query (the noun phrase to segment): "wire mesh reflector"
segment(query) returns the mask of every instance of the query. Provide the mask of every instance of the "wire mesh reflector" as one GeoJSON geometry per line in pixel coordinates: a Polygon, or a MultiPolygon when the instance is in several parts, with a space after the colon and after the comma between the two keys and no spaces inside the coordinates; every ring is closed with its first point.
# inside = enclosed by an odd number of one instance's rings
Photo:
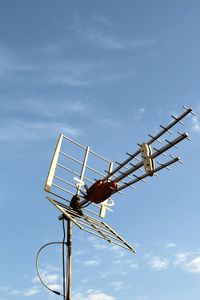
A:
{"type": "Polygon", "coordinates": [[[117,233],[108,225],[106,223],[87,215],[80,215],[74,211],[74,210],[60,202],[53,199],[49,197],[46,198],[57,208],[57,209],[61,211],[65,218],[69,219],[71,221],[82,230],[101,238],[105,240],[110,243],[135,253],[136,252],[134,248],[130,245],[117,233]]]}

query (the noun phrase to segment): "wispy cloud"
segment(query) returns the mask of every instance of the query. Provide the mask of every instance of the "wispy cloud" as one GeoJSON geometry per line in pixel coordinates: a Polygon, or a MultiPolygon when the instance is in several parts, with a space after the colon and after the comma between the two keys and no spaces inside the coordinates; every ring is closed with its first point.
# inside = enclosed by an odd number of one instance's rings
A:
{"type": "Polygon", "coordinates": [[[95,259],[91,259],[93,260],[87,260],[83,262],[83,265],[87,267],[94,267],[99,265],[100,263],[100,261],[95,259]]]}
{"type": "Polygon", "coordinates": [[[80,292],[76,292],[72,294],[73,299],[76,300],[115,300],[115,298],[114,297],[99,291],[94,292],[84,293],[80,292]]]}
{"type": "MultiPolygon", "coordinates": [[[[0,47],[0,78],[4,79],[8,82],[12,82],[13,79],[15,84],[23,85],[23,87],[42,86],[43,88],[51,86],[69,87],[74,88],[76,87],[85,88],[92,85],[99,84],[103,84],[107,82],[114,82],[135,76],[136,72],[131,69],[122,70],[115,66],[115,70],[113,72],[113,64],[110,69],[108,62],[103,60],[101,61],[93,60],[86,58],[75,58],[66,56],[66,50],[68,46],[67,42],[62,41],[54,44],[43,46],[43,51],[35,49],[34,56],[34,60],[30,53],[25,55],[13,49],[0,47]],[[54,59],[52,59],[52,54],[54,55],[54,59]],[[61,48],[63,52],[61,56],[61,48]]],[[[92,40],[96,36],[92,37],[93,32],[85,33],[83,29],[82,37],[92,40]]],[[[114,43],[114,48],[122,47],[123,44],[116,40],[114,43]]],[[[105,46],[109,44],[113,38],[107,37],[107,41],[105,42],[105,46]]],[[[96,19],[99,19],[98,23],[103,23],[103,18],[97,17],[96,15],[96,19]]],[[[96,37],[100,44],[102,44],[101,37],[96,37]]],[[[136,42],[137,45],[146,43],[144,41],[136,42]]]]}
{"type": "Polygon", "coordinates": [[[151,258],[148,262],[148,263],[150,267],[151,268],[157,270],[167,269],[169,265],[169,263],[170,263],[168,259],[159,257],[151,257],[151,258]]]}
{"type": "Polygon", "coordinates": [[[95,22],[100,24],[101,25],[106,26],[106,28],[109,27],[113,27],[114,25],[112,21],[107,18],[103,17],[105,16],[94,14],[92,17],[95,22]]]}
{"type": "Polygon", "coordinates": [[[200,256],[197,257],[191,260],[184,264],[185,269],[189,272],[192,273],[196,273],[200,274],[200,256]]]}
{"type": "MultiPolygon", "coordinates": [[[[9,286],[7,287],[0,287],[0,291],[1,291],[7,296],[13,296],[30,297],[37,294],[41,292],[41,283],[38,277],[39,276],[34,276],[30,281],[31,287],[27,288],[19,289],[15,289],[9,286]]],[[[57,268],[51,265],[47,265],[45,269],[41,269],[40,271],[40,275],[45,284],[51,289],[58,291],[62,291],[61,281],[62,283],[62,278],[57,268]]]]}
{"type": "Polygon", "coordinates": [[[100,240],[92,236],[91,236],[87,238],[89,239],[88,240],[92,245],[95,249],[100,250],[104,250],[108,249],[109,246],[108,245],[103,242],[105,241],[98,241],[100,240]]]}
{"type": "Polygon", "coordinates": [[[24,63],[22,59],[15,53],[15,51],[8,48],[2,47],[0,45],[0,78],[2,78],[10,74],[10,73],[19,72],[23,72],[30,71],[32,68],[30,64],[24,63]]]}
{"type": "MultiPolygon", "coordinates": [[[[2,48],[0,45],[0,78],[8,80],[8,78],[12,79],[14,78],[15,82],[22,83],[24,84],[25,82],[30,85],[40,85],[42,81],[44,87],[50,84],[62,85],[74,87],[81,86],[86,86],[90,85],[91,78],[90,76],[93,71],[93,64],[88,61],[79,61],[66,58],[60,57],[58,51],[59,47],[56,45],[51,45],[51,47],[44,46],[45,50],[45,54],[42,60],[38,58],[38,60],[33,60],[31,56],[25,58],[22,53],[19,53],[12,49],[8,48],[2,48]],[[57,59],[52,61],[49,56],[53,50],[56,57],[57,55],[57,59]]],[[[39,55],[42,53],[35,53],[39,55]]]]}
{"type": "Polygon", "coordinates": [[[120,259],[126,256],[126,254],[125,250],[116,245],[108,245],[103,243],[103,240],[102,243],[96,238],[94,237],[89,237],[88,240],[92,245],[95,249],[102,251],[103,250],[107,250],[113,253],[114,254],[113,258],[114,258],[116,262],[116,258],[119,259],[120,259]]]}
{"type": "Polygon", "coordinates": [[[187,261],[190,254],[189,252],[177,252],[176,254],[175,252],[174,258],[174,262],[173,260],[174,265],[180,265],[178,266],[183,265],[187,262],[187,261]]]}
{"type": "Polygon", "coordinates": [[[30,287],[32,288],[22,289],[23,290],[13,289],[14,290],[10,289],[10,291],[6,294],[16,296],[29,297],[39,293],[41,291],[36,287],[30,287]]]}
{"type": "MultiPolygon", "coordinates": [[[[32,97],[23,99],[14,103],[12,103],[12,110],[19,112],[24,111],[22,112],[30,113],[35,116],[38,117],[45,117],[54,118],[58,117],[61,119],[61,118],[65,118],[73,114],[79,114],[79,116],[86,115],[90,108],[90,105],[85,103],[82,101],[69,97],[70,98],[65,97],[58,100],[57,97],[54,97],[48,96],[48,100],[46,97],[40,98],[42,97],[36,97],[38,98],[32,97]]],[[[9,104],[3,106],[5,106],[8,110],[9,108],[9,104]]]]}
{"type": "Polygon", "coordinates": [[[104,31],[98,29],[92,28],[87,28],[83,29],[79,29],[79,34],[94,46],[97,47],[107,50],[115,50],[117,51],[129,49],[133,49],[151,47],[157,45],[157,43],[154,39],[144,38],[137,38],[139,39],[133,38],[121,38],[111,33],[109,34],[104,31]]]}
{"type": "Polygon", "coordinates": [[[200,133],[200,121],[198,117],[194,116],[192,119],[192,127],[191,127],[194,132],[200,133]]]}
{"type": "Polygon", "coordinates": [[[53,63],[45,62],[39,65],[38,67],[38,71],[42,70],[41,71],[41,74],[45,74],[44,81],[47,82],[61,85],[75,87],[80,86],[84,87],[85,86],[89,86],[93,81],[94,80],[91,75],[94,73],[94,67],[95,67],[91,62],[83,61],[74,61],[66,59],[59,59],[58,57],[58,61],[53,63]],[[42,68],[43,70],[40,69],[42,68]]]}
{"type": "Polygon", "coordinates": [[[173,242],[169,242],[164,245],[166,249],[167,248],[176,248],[177,246],[177,244],[173,242]]]}
{"type": "Polygon", "coordinates": [[[62,133],[73,137],[80,135],[80,130],[76,128],[74,128],[62,122],[39,121],[14,121],[16,120],[3,123],[0,129],[0,140],[3,141],[17,141],[15,140],[22,141],[27,140],[40,139],[44,137],[50,137],[56,134],[62,133]]]}
{"type": "Polygon", "coordinates": [[[144,114],[146,109],[143,107],[136,109],[134,115],[135,113],[134,119],[136,122],[141,120],[144,114]]]}
{"type": "Polygon", "coordinates": [[[123,287],[123,282],[121,281],[112,281],[111,284],[112,287],[117,291],[121,290],[123,287]]]}
{"type": "MultiPolygon", "coordinates": [[[[40,271],[40,275],[43,281],[50,289],[55,290],[60,292],[62,289],[62,284],[61,286],[62,280],[61,275],[58,271],[56,267],[49,265],[44,269],[41,269],[40,271]]],[[[36,285],[37,284],[41,284],[39,279],[38,276],[36,276],[32,278],[31,282],[36,285]]]]}
{"type": "Polygon", "coordinates": [[[175,255],[174,265],[181,267],[184,270],[190,273],[193,273],[200,274],[200,258],[199,253],[187,252],[180,252],[175,255]]]}
{"type": "Polygon", "coordinates": [[[159,243],[159,245],[163,245],[162,251],[162,255],[166,256],[164,257],[160,255],[156,255],[153,253],[146,253],[144,257],[148,267],[149,267],[153,270],[165,270],[169,268],[175,268],[189,273],[200,274],[200,251],[192,251],[186,250],[188,251],[181,250],[177,243],[173,242],[169,242],[171,243],[162,243],[164,244],[159,243]]]}

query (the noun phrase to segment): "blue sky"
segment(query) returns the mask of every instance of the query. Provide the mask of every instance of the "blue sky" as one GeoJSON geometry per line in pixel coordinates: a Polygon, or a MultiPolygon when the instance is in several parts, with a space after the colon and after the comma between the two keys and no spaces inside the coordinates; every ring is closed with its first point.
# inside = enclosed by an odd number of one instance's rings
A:
{"type": "MultiPolygon", "coordinates": [[[[180,113],[182,105],[192,106],[198,117],[187,117],[186,128],[192,139],[191,143],[184,141],[178,153],[185,164],[173,166],[173,172],[163,171],[158,178],[151,178],[146,185],[139,184],[136,191],[126,189],[125,196],[116,196],[114,214],[108,215],[106,222],[112,226],[137,248],[137,255],[107,245],[74,228],[73,289],[73,300],[117,300],[122,299],[153,300],[200,300],[200,245],[198,237],[200,204],[198,190],[200,134],[200,89],[199,85],[200,65],[199,55],[200,51],[200,6],[199,1],[67,1],[36,1],[0,1],[0,82],[1,124],[0,129],[1,151],[1,188],[0,195],[1,219],[0,234],[1,238],[0,261],[0,300],[25,299],[57,299],[40,285],[35,274],[35,256],[38,249],[45,242],[62,239],[61,225],[57,220],[59,213],[47,202],[43,189],[50,162],[58,136],[61,132],[85,145],[90,145],[93,150],[113,160],[124,160],[126,151],[133,152],[137,149],[137,142],[146,141],[148,132],[155,133],[160,125],[169,122],[171,113],[180,113]]],[[[44,279],[50,285],[60,289],[59,249],[53,246],[42,258],[41,265],[44,279]]]]}

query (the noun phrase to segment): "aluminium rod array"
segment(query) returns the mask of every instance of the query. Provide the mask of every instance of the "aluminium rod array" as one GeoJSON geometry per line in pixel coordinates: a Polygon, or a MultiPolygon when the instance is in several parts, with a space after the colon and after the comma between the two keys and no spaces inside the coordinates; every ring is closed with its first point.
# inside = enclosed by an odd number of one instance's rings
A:
{"type": "Polygon", "coordinates": [[[58,202],[58,201],[48,197],[45,197],[58,209],[59,209],[66,219],[68,219],[74,223],[80,229],[89,233],[93,235],[101,238],[105,240],[111,244],[118,246],[135,253],[135,252],[134,248],[127,243],[122,237],[113,230],[110,226],[103,222],[89,215],[83,214],[85,215],[80,215],[72,209],[62,203],[58,202]]]}
{"type": "MultiPolygon", "coordinates": [[[[141,180],[145,181],[144,180],[144,178],[148,177],[149,175],[145,173],[141,176],[134,176],[137,178],[129,182],[125,183],[126,184],[122,186],[117,189],[117,192],[141,180]]],[[[160,166],[154,169],[156,170],[153,171],[157,172],[163,169],[168,167],[170,165],[180,160],[180,159],[181,158],[177,157],[171,160],[166,163],[157,163],[161,165],[160,166]]]]}
{"type": "MultiPolygon", "coordinates": [[[[150,157],[153,159],[157,157],[161,154],[163,153],[180,142],[184,139],[188,137],[188,135],[186,133],[181,135],[175,139],[171,141],[168,141],[167,139],[167,144],[160,149],[153,153],[150,157]]],[[[126,177],[130,174],[134,172],[139,169],[139,168],[143,166],[143,160],[136,165],[129,169],[125,172],[116,178],[115,179],[116,183],[117,182],[126,177]]]]}
{"type": "MultiPolygon", "coordinates": [[[[159,141],[159,139],[164,133],[169,132],[171,133],[170,129],[175,125],[178,123],[182,123],[181,120],[185,117],[190,113],[191,113],[194,115],[195,115],[192,110],[192,108],[188,108],[184,106],[182,107],[186,110],[178,117],[176,117],[172,116],[172,117],[174,120],[169,125],[165,126],[160,125],[160,126],[162,129],[156,136],[148,135],[152,138],[146,143],[149,145],[156,141],[159,141]]],[[[136,156],[140,154],[140,149],[139,149],[133,154],[126,153],[130,156],[128,158],[115,168],[114,168],[112,172],[106,176],[104,178],[105,182],[107,180],[122,168],[126,165],[134,158],[136,158],[136,156]]],[[[128,175],[130,174],[129,172],[128,175]]],[[[120,176],[119,177],[120,179],[120,176]]]]}

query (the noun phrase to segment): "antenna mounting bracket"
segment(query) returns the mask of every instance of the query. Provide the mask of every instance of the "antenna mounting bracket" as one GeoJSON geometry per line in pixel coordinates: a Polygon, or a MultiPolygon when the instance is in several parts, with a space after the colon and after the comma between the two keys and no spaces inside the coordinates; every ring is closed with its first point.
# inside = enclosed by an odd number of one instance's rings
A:
{"type": "Polygon", "coordinates": [[[145,143],[144,142],[141,146],[141,157],[143,158],[143,162],[146,173],[150,176],[153,176],[154,172],[154,162],[152,157],[151,159],[152,151],[152,150],[149,144],[145,143]]]}

